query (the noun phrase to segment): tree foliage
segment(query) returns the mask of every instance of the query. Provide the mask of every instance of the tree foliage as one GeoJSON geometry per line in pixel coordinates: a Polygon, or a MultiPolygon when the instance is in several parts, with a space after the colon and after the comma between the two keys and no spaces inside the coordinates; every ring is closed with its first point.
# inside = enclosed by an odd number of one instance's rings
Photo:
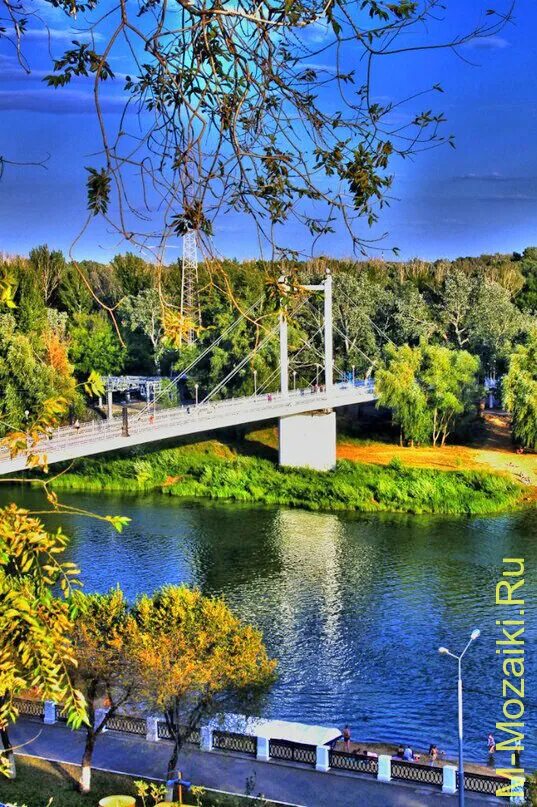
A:
{"type": "Polygon", "coordinates": [[[139,331],[149,340],[150,346],[156,369],[159,370],[161,357],[166,348],[163,339],[165,333],[163,319],[163,308],[160,296],[156,288],[152,287],[141,290],[135,295],[129,295],[121,303],[120,312],[123,325],[132,333],[139,331]]]}
{"type": "Polygon", "coordinates": [[[138,680],[132,655],[129,648],[129,639],[132,619],[128,605],[120,588],[115,588],[104,594],[95,593],[89,594],[77,592],[74,599],[77,611],[72,634],[73,647],[77,662],[71,673],[73,682],[86,698],[88,722],[85,728],[86,736],[84,752],[81,765],[80,789],[87,793],[91,786],[91,768],[94,749],[97,740],[111,718],[124,706],[135,701],[138,692],[136,686],[138,680]],[[97,708],[107,707],[100,720],[96,722],[97,708]]]}
{"type": "Polygon", "coordinates": [[[41,332],[31,331],[24,333],[17,327],[16,320],[12,314],[0,314],[0,383],[2,390],[0,401],[0,435],[4,435],[10,430],[18,430],[30,424],[34,418],[39,417],[45,402],[55,397],[60,398],[68,405],[77,405],[79,398],[73,374],[73,369],[68,360],[66,340],[59,329],[45,325],[41,332]]]}
{"type": "Polygon", "coordinates": [[[537,331],[533,328],[525,345],[519,345],[511,356],[508,371],[503,380],[503,392],[504,404],[512,414],[513,435],[518,442],[525,447],[532,449],[537,449],[537,331]]]}
{"type": "Polygon", "coordinates": [[[101,375],[120,374],[125,360],[125,352],[110,322],[102,312],[95,314],[78,314],[73,317],[73,323],[70,330],[71,341],[70,350],[70,355],[76,371],[79,376],[86,376],[93,371],[101,375]]]}
{"type": "Polygon", "coordinates": [[[405,345],[398,348],[391,346],[387,349],[387,364],[377,373],[377,390],[379,394],[379,405],[390,407],[393,411],[394,420],[400,425],[401,437],[411,444],[432,441],[433,445],[444,445],[457,420],[471,403],[476,391],[476,375],[479,368],[479,360],[466,351],[453,350],[440,346],[422,344],[416,347],[405,345]]]}
{"type": "MultiPolygon", "coordinates": [[[[257,3],[247,0],[179,0],[175,7],[153,0],[144,0],[134,8],[124,3],[109,9],[103,0],[42,0],[54,8],[58,27],[76,11],[81,34],[54,63],[44,80],[59,92],[91,77],[102,140],[103,163],[87,166],[88,207],[91,215],[101,215],[130,242],[162,252],[167,235],[195,230],[210,237],[216,216],[228,209],[252,217],[262,238],[279,254],[293,252],[280,226],[291,220],[302,225],[314,240],[333,231],[337,219],[347,227],[354,249],[363,249],[367,240],[357,224],[375,224],[379,209],[389,202],[394,160],[453,140],[442,128],[445,118],[428,97],[444,91],[433,81],[412,80],[405,98],[392,98],[391,86],[379,83],[386,70],[376,70],[379,61],[430,48],[456,50],[472,39],[494,35],[510,17],[509,5],[504,13],[489,10],[475,27],[468,26],[455,35],[458,19],[444,19],[447,12],[440,0],[364,0],[359,4],[336,0],[280,0],[257,3]],[[124,115],[108,116],[104,103],[110,88],[121,81],[126,97],[124,115]],[[138,114],[138,126],[124,125],[129,112],[138,114]],[[123,79],[113,70],[119,62],[123,79]]],[[[15,41],[24,68],[24,41],[27,20],[39,12],[39,3],[3,1],[8,22],[0,35],[15,41]]]]}
{"type": "Polygon", "coordinates": [[[229,609],[223,600],[202,595],[200,591],[184,587],[167,586],[152,596],[143,595],[137,602],[134,609],[136,632],[134,639],[134,653],[143,673],[142,693],[145,701],[164,715],[173,741],[173,748],[169,764],[169,771],[176,769],[179,752],[185,739],[207,715],[231,710],[240,704],[240,708],[248,708],[248,702],[269,686],[274,677],[276,663],[269,659],[259,631],[241,622],[229,609]]]}
{"type": "MultiPolygon", "coordinates": [[[[172,366],[180,372],[207,349],[215,338],[226,332],[217,348],[205,356],[180,386],[183,402],[192,401],[196,382],[201,396],[213,389],[251,354],[251,359],[223,384],[216,396],[230,396],[277,389],[279,381],[277,336],[259,349],[267,333],[276,326],[280,292],[270,262],[225,260],[221,284],[206,261],[200,264],[198,295],[202,325],[192,346],[169,337],[181,323],[170,323],[168,314],[180,310],[181,262],[161,267],[159,288],[157,269],[134,255],[116,256],[109,264],[81,260],[77,268],[67,262],[51,304],[47,307],[32,263],[22,258],[0,263],[0,274],[13,307],[6,307],[15,326],[4,327],[5,358],[6,396],[1,419],[22,428],[24,411],[36,412],[35,392],[49,385],[81,413],[79,397],[73,398],[73,372],[81,380],[95,370],[104,375],[125,372],[136,375],[167,374],[172,366]],[[99,306],[99,298],[114,312],[117,326],[99,306]],[[248,315],[233,329],[239,312],[248,315]]],[[[523,269],[531,259],[531,247],[521,255],[493,255],[431,262],[423,261],[344,260],[286,261],[277,270],[288,274],[296,285],[321,282],[328,267],[334,276],[334,351],[337,374],[363,376],[381,366],[388,344],[417,346],[422,342],[469,351],[480,358],[483,375],[505,371],[510,353],[523,340],[535,317],[527,310],[523,269]]],[[[323,365],[322,304],[312,296],[305,305],[289,317],[290,379],[300,386],[314,384],[318,367],[323,365]]]]}
{"type": "Polygon", "coordinates": [[[78,568],[60,559],[66,545],[66,538],[60,530],[54,533],[47,532],[42,523],[27,511],[12,504],[0,510],[0,729],[1,737],[13,774],[14,768],[7,726],[19,715],[14,698],[32,689],[43,699],[48,698],[64,705],[68,716],[68,723],[74,728],[80,727],[86,718],[84,696],[72,683],[69,671],[76,663],[75,653],[70,635],[74,614],[72,592],[78,581],[78,568]],[[62,596],[56,596],[55,591],[58,586],[62,596]]]}

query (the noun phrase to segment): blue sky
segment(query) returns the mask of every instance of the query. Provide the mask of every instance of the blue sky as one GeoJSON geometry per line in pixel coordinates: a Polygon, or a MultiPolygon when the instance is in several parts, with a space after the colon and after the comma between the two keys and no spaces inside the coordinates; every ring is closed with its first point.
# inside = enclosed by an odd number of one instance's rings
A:
{"type": "MultiPolygon", "coordinates": [[[[537,23],[537,6],[533,0],[517,0],[514,22],[499,34],[463,47],[464,61],[447,50],[386,59],[375,79],[378,95],[398,99],[423,80],[428,86],[440,81],[446,93],[431,100],[447,115],[446,132],[455,134],[457,149],[443,147],[394,165],[396,176],[391,207],[381,213],[380,225],[372,234],[387,232],[386,247],[399,246],[403,258],[417,256],[429,259],[519,250],[537,243],[537,52],[533,42],[537,23]]],[[[26,52],[33,72],[25,77],[7,46],[0,41],[0,154],[18,161],[40,160],[50,154],[46,168],[7,166],[0,182],[0,252],[23,254],[40,242],[67,251],[85,219],[85,165],[97,165],[98,134],[88,84],[80,82],[61,90],[48,89],[41,79],[50,69],[47,39],[36,29],[28,37],[26,52]]],[[[217,222],[215,240],[220,252],[231,257],[256,257],[259,251],[254,227],[237,215],[227,214],[217,222]]],[[[74,256],[106,260],[127,246],[95,222],[75,249],[74,256]]],[[[59,56],[74,37],[62,15],[49,8],[46,18],[52,29],[51,51],[59,56]]],[[[462,30],[477,20],[469,8],[479,1],[450,0],[451,24],[462,30]]],[[[342,229],[321,242],[318,251],[339,256],[351,254],[351,244],[342,229]]],[[[114,117],[121,104],[121,81],[106,99],[105,112],[114,117]]],[[[307,237],[290,226],[286,239],[307,250],[307,237]]],[[[170,243],[169,260],[178,256],[181,243],[170,243]]],[[[121,58],[113,67],[121,74],[121,58]]]]}

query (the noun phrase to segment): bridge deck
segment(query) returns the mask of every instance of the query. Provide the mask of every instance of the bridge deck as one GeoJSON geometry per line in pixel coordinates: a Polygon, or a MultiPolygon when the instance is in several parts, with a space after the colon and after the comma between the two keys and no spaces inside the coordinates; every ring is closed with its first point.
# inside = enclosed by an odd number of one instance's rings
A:
{"type": "MultiPolygon", "coordinates": [[[[129,416],[129,437],[122,435],[122,417],[115,417],[107,421],[82,424],[77,431],[72,427],[61,427],[55,430],[51,439],[45,440],[38,447],[39,454],[46,453],[49,464],[201,432],[324,409],[328,409],[375,400],[376,396],[372,382],[354,385],[335,385],[330,392],[293,391],[287,394],[275,393],[270,396],[254,396],[173,408],[154,412],[147,411],[129,416]]],[[[0,453],[0,476],[20,471],[26,467],[27,456],[23,453],[12,459],[5,448],[0,453]]]]}

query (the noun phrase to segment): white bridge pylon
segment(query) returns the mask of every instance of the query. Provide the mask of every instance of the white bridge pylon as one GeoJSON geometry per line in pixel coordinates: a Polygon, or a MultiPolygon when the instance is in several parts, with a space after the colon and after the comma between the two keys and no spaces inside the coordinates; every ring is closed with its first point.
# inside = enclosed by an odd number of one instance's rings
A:
{"type": "MultiPolygon", "coordinates": [[[[303,285],[299,288],[312,292],[323,291],[324,299],[324,368],[325,388],[327,392],[332,390],[334,365],[333,358],[333,306],[332,277],[331,272],[327,270],[324,283],[315,285],[303,285]]],[[[282,394],[288,394],[289,388],[288,328],[287,317],[283,306],[281,304],[279,318],[280,344],[280,389],[282,394]]],[[[284,276],[279,281],[284,289],[287,288],[284,276]]]]}

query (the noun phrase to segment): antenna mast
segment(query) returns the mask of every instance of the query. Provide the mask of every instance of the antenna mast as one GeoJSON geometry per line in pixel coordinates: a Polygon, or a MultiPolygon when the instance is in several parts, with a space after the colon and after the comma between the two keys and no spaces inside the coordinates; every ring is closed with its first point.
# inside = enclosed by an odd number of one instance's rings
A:
{"type": "Polygon", "coordinates": [[[201,315],[199,306],[198,287],[198,260],[196,231],[189,231],[183,237],[182,275],[181,282],[181,296],[180,313],[183,320],[188,320],[191,325],[185,333],[185,341],[188,345],[194,343],[196,334],[195,328],[201,324],[201,315]]]}

